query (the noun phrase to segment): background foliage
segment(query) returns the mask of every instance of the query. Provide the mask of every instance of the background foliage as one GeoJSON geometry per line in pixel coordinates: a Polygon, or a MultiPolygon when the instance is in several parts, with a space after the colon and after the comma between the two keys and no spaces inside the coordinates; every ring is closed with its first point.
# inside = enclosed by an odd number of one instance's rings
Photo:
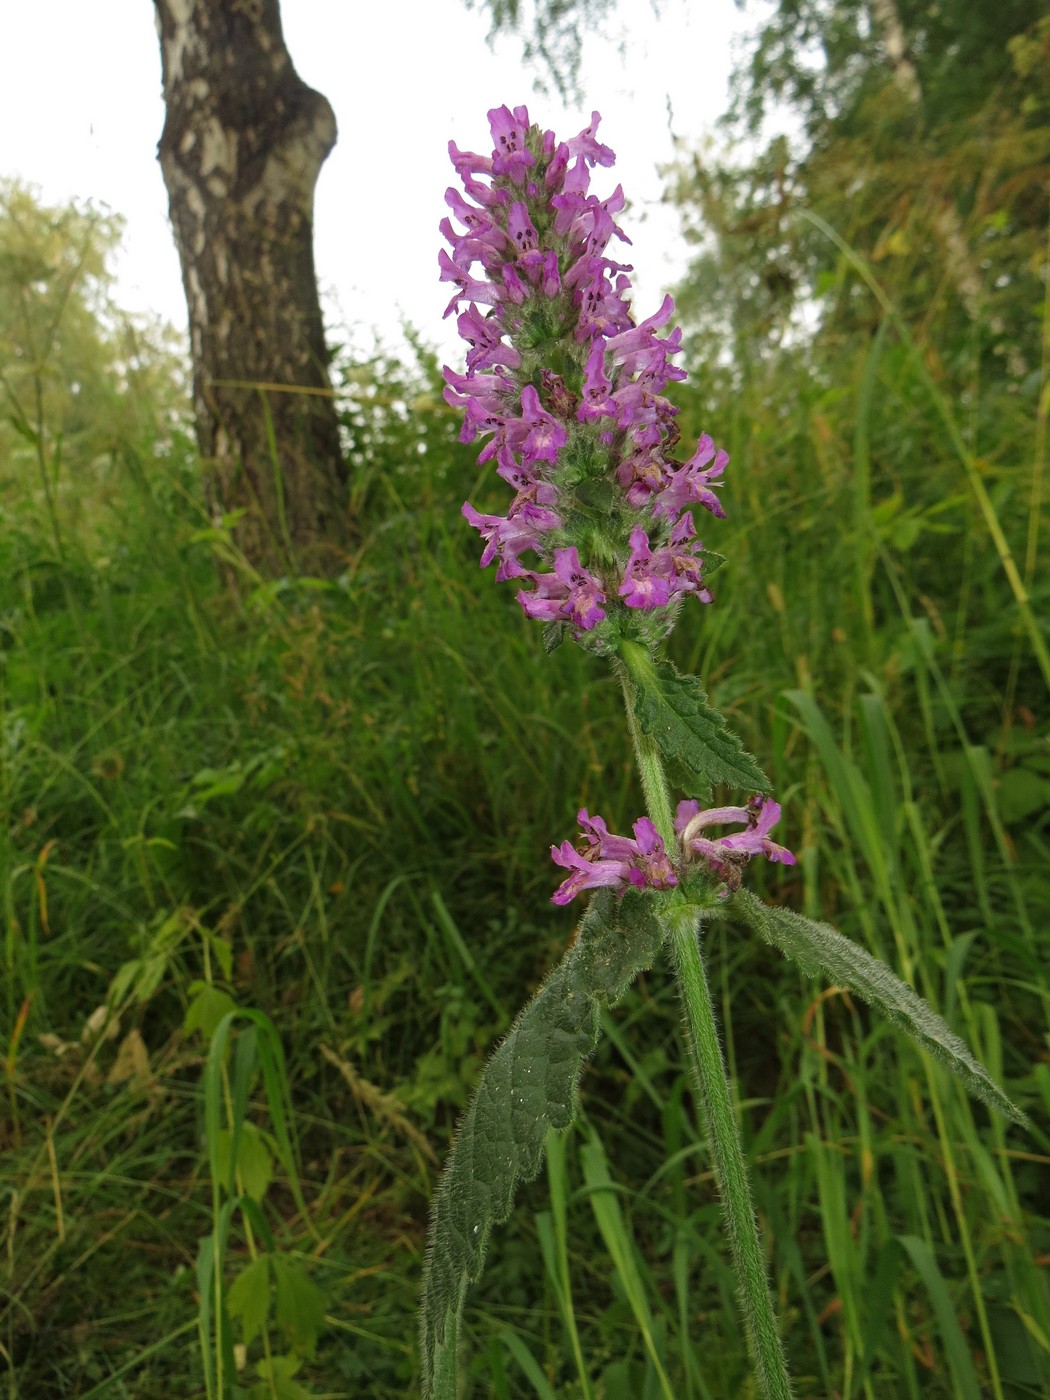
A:
{"type": "MultiPolygon", "coordinates": [[[[640,809],[615,693],[571,647],[544,657],[540,631],[476,567],[477,544],[457,510],[490,492],[441,397],[438,366],[421,341],[413,363],[341,349],[336,373],[362,535],[340,578],[219,588],[215,560],[237,567],[226,525],[205,519],[186,427],[181,364],[156,329],[129,326],[112,305],[105,270],[115,228],[87,210],[52,210],[10,185],[0,199],[0,703],[4,1237],[0,1340],[10,1395],[196,1396],[230,1382],[246,1395],[406,1395],[412,1388],[422,1240],[439,1162],[485,1055],[571,936],[546,853],[587,803],[623,830],[640,809]]],[[[1050,27],[1020,5],[898,5],[920,94],[905,88],[861,7],[783,1],[759,34],[739,83],[730,154],[685,153],[669,187],[698,243],[681,304],[690,334],[690,382],[679,390],[684,438],[708,428],[730,449],[715,605],[682,622],[674,646],[774,779],[799,867],[755,872],[763,897],[835,923],[915,984],[1034,1117],[1028,1135],[993,1118],[846,994],[812,985],[739,928],[721,924],[710,957],[799,1394],[1039,1397],[1050,1385],[1047,1191],[1050,720],[1046,699],[1047,569],[1040,568],[1050,364],[1047,295],[1050,27]]],[[[582,1083],[585,1125],[550,1147],[546,1172],[496,1237],[468,1318],[476,1395],[715,1397],[746,1393],[746,1363],[704,1140],[688,1093],[677,1009],[659,964],[612,1016],[582,1083]]]]}

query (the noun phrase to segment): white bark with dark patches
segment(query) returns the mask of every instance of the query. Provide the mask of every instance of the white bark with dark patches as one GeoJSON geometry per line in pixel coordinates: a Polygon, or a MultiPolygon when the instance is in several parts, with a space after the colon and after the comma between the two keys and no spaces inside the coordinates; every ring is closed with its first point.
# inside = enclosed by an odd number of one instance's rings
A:
{"type": "Polygon", "coordinates": [[[340,566],[350,534],[346,510],[346,473],[327,373],[327,359],[312,253],[313,195],[319,172],[336,139],[335,117],[326,99],[298,78],[284,44],[277,0],[155,0],[167,116],[159,148],[189,312],[198,441],[208,474],[209,503],[217,516],[240,508],[248,512],[237,528],[237,543],[255,569],[272,576],[295,568],[329,573],[340,566]],[[269,436],[268,420],[276,443],[276,463],[269,436]]]}

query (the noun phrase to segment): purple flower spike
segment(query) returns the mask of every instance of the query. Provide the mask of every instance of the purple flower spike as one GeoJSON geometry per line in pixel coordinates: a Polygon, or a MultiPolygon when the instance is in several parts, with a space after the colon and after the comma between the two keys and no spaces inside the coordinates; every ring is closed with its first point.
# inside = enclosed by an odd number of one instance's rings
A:
{"type": "Polygon", "coordinates": [[[634,839],[609,833],[603,818],[590,816],[584,807],[578,814],[582,840],[578,850],[568,841],[550,848],[554,863],[573,871],[551,898],[561,906],[586,889],[605,887],[625,887],[669,889],[678,883],[678,878],[669,860],[662,840],[649,818],[643,817],[634,823],[634,839]]]}
{"type": "Polygon", "coordinates": [[[567,142],[531,124],[526,106],[490,109],[491,155],[448,148],[461,185],[445,194],[449,213],[439,225],[448,248],[439,254],[440,278],[455,288],[449,307],[468,346],[465,375],[446,370],[446,401],[464,413],[460,441],[480,441],[478,465],[491,461],[516,494],[505,515],[481,516],[468,504],[463,514],[484,536],[483,562],[499,561],[498,577],[531,580],[517,595],[528,617],[565,624],[579,641],[597,651],[615,647],[620,638],[653,638],[661,625],[641,615],[675,607],[687,593],[712,602],[702,577],[703,553],[689,511],[698,504],[716,516],[725,515],[715,491],[729,458],[706,435],[686,462],[669,455],[678,441],[677,410],[663,392],[685,373],[672,363],[682,349],[682,330],[670,327],[675,305],[668,295],[654,313],[636,325],[630,308],[630,266],[608,255],[613,241],[630,242],[616,222],[626,204],[620,185],[604,199],[589,188],[594,169],[614,165],[614,152],[597,138],[600,115],[567,142]],[[529,571],[519,561],[525,549],[539,555],[540,567],[529,571]]]}

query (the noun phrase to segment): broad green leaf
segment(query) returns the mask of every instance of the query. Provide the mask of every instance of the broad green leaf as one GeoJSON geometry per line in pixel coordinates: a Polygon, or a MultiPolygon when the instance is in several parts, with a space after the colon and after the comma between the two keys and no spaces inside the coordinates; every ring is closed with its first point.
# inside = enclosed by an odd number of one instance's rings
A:
{"type": "Polygon", "coordinates": [[[189,1034],[196,1029],[200,1029],[207,1040],[211,1038],[223,1017],[236,1009],[236,1004],[227,992],[211,984],[199,981],[191,982],[189,990],[192,998],[184,1017],[183,1028],[185,1034],[189,1034]]]}
{"type": "Polygon", "coordinates": [[[159,953],[148,956],[140,962],[140,969],[133,990],[133,994],[136,1000],[142,1003],[148,1001],[160,984],[167,969],[169,962],[168,954],[159,953]]]}
{"type": "Polygon", "coordinates": [[[248,1393],[251,1400],[312,1400],[313,1392],[294,1379],[302,1363],[302,1358],[292,1355],[271,1357],[259,1361],[256,1366],[257,1373],[264,1378],[261,1384],[253,1386],[248,1393]]]}
{"type": "Polygon", "coordinates": [[[269,1257],[265,1254],[260,1254],[244,1268],[230,1287],[227,1297],[227,1309],[231,1316],[241,1318],[243,1343],[247,1348],[261,1332],[265,1325],[271,1298],[269,1257]]]}
{"type": "Polygon", "coordinates": [[[325,1293],[308,1278],[300,1266],[281,1255],[275,1254],[272,1259],[277,1285],[276,1317],[290,1344],[297,1354],[312,1357],[316,1349],[317,1337],[323,1325],[326,1302],[325,1293]]]}
{"type": "Polygon", "coordinates": [[[1004,772],[998,782],[998,798],[1000,812],[1004,821],[1010,823],[1019,823],[1039,812],[1045,812],[1050,805],[1050,781],[1031,767],[1019,766],[1004,772]]]}
{"type": "Polygon", "coordinates": [[[969,1092],[1019,1124],[1027,1125],[1027,1117],[1011,1102],[963,1042],[915,991],[865,950],[824,923],[818,923],[786,909],[768,906],[746,890],[739,890],[723,908],[740,919],[789,958],[797,962],[808,977],[821,972],[835,983],[850,989],[910,1035],[963,1080],[969,1092]]]}
{"type": "Polygon", "coordinates": [[[279,1381],[288,1380],[295,1376],[302,1367],[302,1358],[292,1355],[287,1355],[260,1359],[256,1365],[256,1373],[265,1379],[273,1379],[279,1381]]]}
{"type": "Polygon", "coordinates": [[[250,1122],[244,1122],[238,1146],[238,1164],[244,1192],[254,1200],[261,1201],[266,1195],[273,1180],[274,1168],[273,1139],[250,1122]]]}
{"type": "Polygon", "coordinates": [[[537,1176],[548,1131],[567,1127],[576,1116],[578,1083],[584,1062],[598,1042],[601,1008],[620,999],[640,971],[652,964],[663,938],[647,896],[631,891],[619,899],[603,890],[591,902],[568,952],[515,1022],[509,1034],[489,1062],[463,1121],[433,1201],[421,1307],[422,1394],[444,1400],[456,1395],[456,1358],[459,1324],[467,1289],[480,1276],[491,1229],[508,1218],[517,1186],[537,1176]]]}
{"type": "MultiPolygon", "coordinates": [[[[262,1200],[272,1183],[274,1172],[274,1158],[269,1135],[262,1132],[250,1121],[242,1121],[237,1140],[237,1171],[243,1192],[256,1201],[262,1200]]],[[[216,1155],[219,1171],[219,1180],[226,1182],[230,1177],[230,1159],[234,1135],[230,1129],[220,1129],[216,1141],[216,1155]]]]}
{"type": "Polygon", "coordinates": [[[769,792],[770,783],[751,755],[746,752],[737,736],[727,728],[723,717],[708,704],[706,695],[695,677],[681,675],[674,666],[666,662],[652,662],[643,675],[632,667],[632,676],[636,683],[635,714],[643,732],[655,740],[673,770],[681,769],[682,785],[692,797],[705,797],[711,785],[723,782],[736,789],[769,792]]]}

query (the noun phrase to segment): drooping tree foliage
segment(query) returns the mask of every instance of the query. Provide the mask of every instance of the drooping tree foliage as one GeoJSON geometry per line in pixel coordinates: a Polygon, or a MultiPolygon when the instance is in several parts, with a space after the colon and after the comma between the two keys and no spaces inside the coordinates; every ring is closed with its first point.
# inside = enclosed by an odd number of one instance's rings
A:
{"type": "MultiPolygon", "coordinates": [[[[796,588],[809,568],[842,581],[837,626],[915,715],[918,702],[897,672],[921,637],[958,686],[965,718],[951,741],[979,731],[996,747],[1001,783],[1036,781],[1040,698],[1050,665],[1040,620],[1049,606],[1038,558],[1046,448],[1048,172],[1050,168],[1050,20],[1017,0],[994,6],[955,0],[937,6],[890,0],[859,6],[831,0],[780,0],[753,38],[737,77],[721,149],[683,153],[671,191],[697,252],[677,296],[703,387],[684,413],[735,417],[733,450],[746,453],[755,501],[780,528],[786,588],[796,588]],[[849,547],[819,531],[829,511],[851,522],[849,547]],[[1016,645],[1004,648],[1000,620],[1005,609],[1015,618],[1016,645]],[[813,505],[796,497],[799,476],[809,482],[813,505]]],[[[825,685],[839,674],[833,651],[822,658],[825,685]]],[[[948,810],[954,780],[936,760],[948,810]]],[[[935,727],[948,724],[944,713],[928,712],[935,727]]]]}
{"type": "Polygon", "coordinates": [[[0,181],[0,507],[22,519],[32,514],[59,550],[67,527],[89,528],[92,508],[120,493],[122,474],[117,468],[131,456],[143,458],[170,451],[173,433],[181,432],[187,408],[183,367],[170,332],[120,311],[113,301],[110,261],[121,239],[122,220],[88,205],[49,206],[26,184],[0,181]]]}
{"type": "Polygon", "coordinates": [[[534,67],[536,84],[542,88],[549,80],[561,95],[578,92],[584,37],[589,30],[598,30],[619,10],[619,0],[533,0],[524,6],[520,0],[467,0],[467,6],[488,9],[491,21],[491,37],[504,33],[514,33],[522,40],[524,61],[534,67]]]}
{"type": "Polygon", "coordinates": [[[803,313],[808,326],[835,324],[836,334],[869,333],[881,313],[856,278],[842,278],[840,253],[826,235],[797,217],[802,209],[816,212],[879,272],[904,319],[928,336],[974,348],[966,333],[979,324],[979,354],[999,358],[1019,385],[1038,362],[1041,327],[1030,313],[1040,294],[1040,257],[1047,221],[1045,178],[1050,149],[1050,97],[1047,80],[1050,28],[1019,0],[992,7],[961,0],[938,6],[883,0],[860,6],[833,0],[783,0],[760,30],[738,75],[726,134],[745,141],[752,154],[743,159],[694,155],[680,167],[675,193],[700,251],[683,294],[699,325],[732,322],[734,359],[740,364],[772,350],[803,313]]]}

